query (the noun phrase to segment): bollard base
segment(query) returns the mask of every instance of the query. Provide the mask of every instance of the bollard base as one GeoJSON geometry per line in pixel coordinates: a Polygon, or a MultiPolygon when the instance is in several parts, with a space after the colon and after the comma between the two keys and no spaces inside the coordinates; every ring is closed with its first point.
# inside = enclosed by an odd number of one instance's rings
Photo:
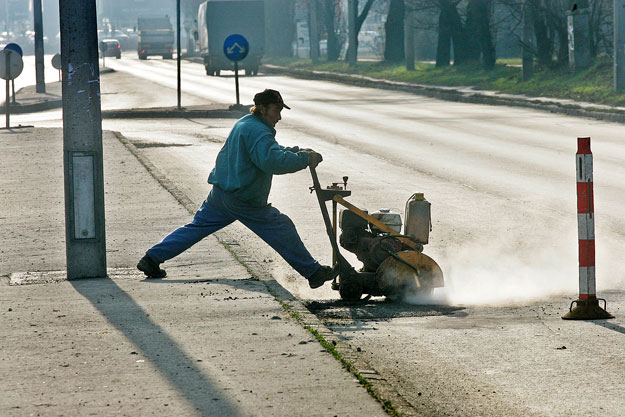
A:
{"type": "Polygon", "coordinates": [[[576,300],[571,303],[570,311],[562,317],[562,319],[569,320],[589,320],[610,319],[615,317],[605,310],[607,304],[605,299],[599,299],[595,297],[590,297],[586,300],[576,300]],[[604,309],[599,306],[599,300],[602,300],[604,304],[604,309]],[[578,304],[574,307],[573,309],[573,304],[578,304]]]}

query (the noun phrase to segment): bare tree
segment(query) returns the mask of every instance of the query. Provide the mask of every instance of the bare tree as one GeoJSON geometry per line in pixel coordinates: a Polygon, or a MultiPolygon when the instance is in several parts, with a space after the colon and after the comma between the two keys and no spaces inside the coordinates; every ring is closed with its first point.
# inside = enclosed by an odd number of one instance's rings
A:
{"type": "Polygon", "coordinates": [[[437,6],[439,11],[438,24],[438,41],[436,62],[437,66],[449,65],[451,56],[450,50],[453,45],[454,57],[454,65],[461,65],[465,63],[480,61],[485,68],[493,68],[495,61],[495,46],[493,41],[491,23],[493,8],[493,0],[439,0],[435,1],[429,0],[431,6],[437,6]]]}
{"type": "MultiPolygon", "coordinates": [[[[359,15],[357,12],[355,34],[355,43],[352,45],[351,43],[349,44],[345,59],[347,62],[347,57],[349,57],[351,53],[354,53],[357,58],[358,44],[358,35],[367,16],[375,0],[367,0],[359,15]]],[[[357,11],[359,7],[359,0],[353,0],[355,5],[357,11]]]]}
{"type": "Polygon", "coordinates": [[[345,40],[344,35],[341,29],[341,0],[323,0],[321,11],[325,31],[327,38],[327,61],[337,61],[339,57],[342,46],[345,40]]]}

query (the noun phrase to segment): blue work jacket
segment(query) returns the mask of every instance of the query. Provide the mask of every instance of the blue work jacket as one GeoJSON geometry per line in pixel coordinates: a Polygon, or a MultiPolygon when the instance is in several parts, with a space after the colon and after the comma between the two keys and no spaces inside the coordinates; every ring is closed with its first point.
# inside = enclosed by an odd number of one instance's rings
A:
{"type": "Polygon", "coordinates": [[[262,207],[266,205],[271,186],[273,175],[290,173],[298,171],[308,166],[309,154],[300,150],[298,146],[290,148],[279,145],[275,139],[276,131],[264,122],[260,116],[250,114],[243,117],[236,122],[225,143],[217,156],[215,166],[209,175],[208,182],[223,190],[231,193],[240,200],[247,202],[253,206],[262,207]]]}

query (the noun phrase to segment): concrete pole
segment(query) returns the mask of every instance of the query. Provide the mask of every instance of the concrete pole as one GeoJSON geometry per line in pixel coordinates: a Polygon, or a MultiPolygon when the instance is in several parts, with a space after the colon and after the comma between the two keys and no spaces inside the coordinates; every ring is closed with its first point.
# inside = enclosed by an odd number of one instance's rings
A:
{"type": "Polygon", "coordinates": [[[67,277],[70,279],[107,276],[106,257],[103,166],[100,87],[96,16],[96,0],[59,0],[62,72],[63,137],[65,192],[66,247],[67,277]]]}
{"type": "Polygon", "coordinates": [[[525,0],[523,5],[522,16],[522,81],[527,81],[533,77],[533,55],[530,49],[530,45],[532,45],[532,25],[528,0],[525,0]]]}
{"type": "Polygon", "coordinates": [[[309,0],[309,28],[310,50],[310,56],[313,64],[317,64],[319,60],[319,39],[317,21],[317,0],[309,0]]]}
{"type": "Polygon", "coordinates": [[[616,92],[625,89],[625,0],[614,0],[614,59],[614,85],[616,92]]]}
{"type": "Polygon", "coordinates": [[[406,69],[409,71],[415,71],[415,33],[414,29],[415,23],[415,10],[412,4],[407,4],[407,5],[404,15],[404,45],[406,65],[406,69]]]}
{"type": "Polygon", "coordinates": [[[34,25],[35,37],[35,58],[36,80],[36,93],[46,93],[44,70],[44,56],[43,33],[42,4],[42,0],[33,0],[34,25]]]}

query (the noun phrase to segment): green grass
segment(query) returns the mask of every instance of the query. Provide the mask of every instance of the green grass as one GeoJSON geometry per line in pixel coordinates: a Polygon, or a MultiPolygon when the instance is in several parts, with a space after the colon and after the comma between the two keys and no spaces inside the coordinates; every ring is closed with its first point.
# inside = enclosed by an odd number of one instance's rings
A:
{"type": "Polygon", "coordinates": [[[380,62],[359,62],[355,68],[350,67],[344,62],[321,62],[313,66],[310,59],[278,58],[265,57],[264,63],[285,66],[289,68],[335,72],[347,74],[360,74],[382,79],[440,86],[472,86],[477,89],[498,91],[504,93],[521,94],[531,97],[548,97],[570,99],[600,104],[625,106],[625,92],[614,92],[612,59],[608,57],[598,57],[590,68],[574,72],[566,68],[546,69],[536,68],[533,78],[526,82],[521,81],[520,59],[512,59],[500,60],[493,70],[485,70],[478,65],[452,66],[437,69],[433,64],[417,63],[414,71],[407,71],[403,65],[393,65],[380,62]]]}

